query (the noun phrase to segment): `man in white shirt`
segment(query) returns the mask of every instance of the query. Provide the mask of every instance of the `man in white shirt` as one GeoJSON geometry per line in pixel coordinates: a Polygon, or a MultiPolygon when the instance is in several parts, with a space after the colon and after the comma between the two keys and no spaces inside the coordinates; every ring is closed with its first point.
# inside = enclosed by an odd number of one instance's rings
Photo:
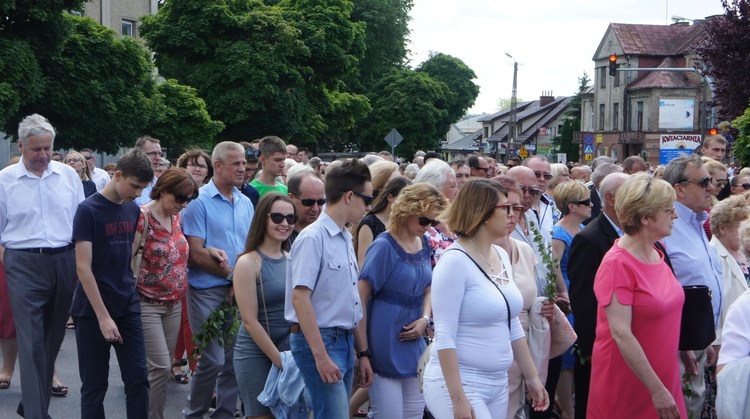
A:
{"type": "MultiPolygon", "coordinates": [[[[160,140],[147,136],[138,138],[134,147],[141,149],[148,157],[152,164],[152,168],[156,171],[161,163],[161,159],[163,155],[160,144],[160,140]]],[[[139,206],[147,204],[151,201],[150,194],[157,180],[155,175],[152,181],[142,192],[141,196],[136,199],[135,201],[139,206]]]]}
{"type": "Polygon", "coordinates": [[[0,244],[4,250],[4,262],[9,295],[16,328],[21,376],[21,400],[17,412],[22,416],[30,418],[47,418],[55,360],[64,337],[66,323],[76,282],[76,264],[74,246],[71,241],[73,218],[79,203],[84,199],[83,186],[77,173],[69,166],[51,160],[55,130],[44,117],[34,114],[23,119],[19,125],[18,144],[22,157],[19,162],[0,171],[0,244]]]}
{"type": "Polygon", "coordinates": [[[89,168],[91,175],[91,180],[95,183],[97,191],[101,191],[110,181],[110,177],[108,173],[102,169],[95,166],[96,161],[96,157],[91,149],[85,148],[80,150],[80,154],[84,157],[89,168]]]}

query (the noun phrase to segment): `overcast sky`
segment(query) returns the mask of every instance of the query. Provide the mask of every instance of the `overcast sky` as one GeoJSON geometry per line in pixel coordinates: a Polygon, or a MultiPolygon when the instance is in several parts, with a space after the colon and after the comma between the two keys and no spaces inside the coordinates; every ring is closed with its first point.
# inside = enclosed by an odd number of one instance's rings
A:
{"type": "Polygon", "coordinates": [[[556,97],[576,94],[578,80],[585,70],[592,79],[594,71],[592,58],[607,28],[609,23],[672,24],[671,16],[699,19],[724,12],[720,0],[527,0],[523,1],[495,0],[414,0],[410,25],[411,66],[416,66],[427,58],[430,51],[442,52],[459,58],[477,73],[476,83],[480,86],[480,93],[470,113],[495,112],[500,98],[510,98],[512,90],[513,67],[511,59],[504,55],[509,52],[519,64],[517,94],[520,99],[529,100],[538,99],[542,92],[552,92],[556,97]]]}

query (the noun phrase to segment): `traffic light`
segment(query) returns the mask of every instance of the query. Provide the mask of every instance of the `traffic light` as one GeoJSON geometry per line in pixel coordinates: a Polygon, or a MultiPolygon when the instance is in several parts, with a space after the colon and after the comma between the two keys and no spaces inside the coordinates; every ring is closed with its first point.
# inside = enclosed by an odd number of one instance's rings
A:
{"type": "Polygon", "coordinates": [[[617,73],[616,68],[617,70],[616,60],[617,62],[617,57],[614,53],[609,56],[609,75],[612,76],[616,76],[617,73]]]}
{"type": "Polygon", "coordinates": [[[716,128],[710,128],[709,133],[710,136],[713,136],[718,134],[718,129],[716,128]]]}

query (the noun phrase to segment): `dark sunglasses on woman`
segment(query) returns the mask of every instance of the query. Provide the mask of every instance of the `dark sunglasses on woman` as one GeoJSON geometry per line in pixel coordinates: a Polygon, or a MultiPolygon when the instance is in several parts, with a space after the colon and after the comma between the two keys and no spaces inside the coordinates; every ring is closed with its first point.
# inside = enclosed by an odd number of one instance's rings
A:
{"type": "Polygon", "coordinates": [[[289,225],[293,225],[296,223],[297,219],[297,215],[295,214],[286,214],[286,215],[279,213],[271,213],[269,214],[271,221],[275,224],[281,224],[283,220],[286,220],[289,225]]]}
{"type": "Polygon", "coordinates": [[[181,204],[188,203],[193,200],[197,198],[197,196],[189,196],[182,194],[178,195],[174,195],[175,201],[176,203],[181,204]]]}
{"type": "Polygon", "coordinates": [[[423,216],[419,216],[418,219],[419,225],[423,227],[430,225],[433,227],[437,227],[440,223],[440,221],[438,220],[431,219],[427,217],[423,216]]]}

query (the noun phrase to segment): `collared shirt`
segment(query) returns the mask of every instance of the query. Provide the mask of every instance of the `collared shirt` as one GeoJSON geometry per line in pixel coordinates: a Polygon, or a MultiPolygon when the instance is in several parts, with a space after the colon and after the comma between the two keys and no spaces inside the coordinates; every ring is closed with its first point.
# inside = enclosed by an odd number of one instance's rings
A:
{"type": "Polygon", "coordinates": [[[152,201],[150,197],[151,192],[153,188],[157,181],[156,175],[154,177],[147,187],[143,189],[140,197],[136,198],[135,202],[140,206],[142,206],[152,201]]]}
{"type": "Polygon", "coordinates": [[[79,203],[84,200],[83,186],[79,176],[72,168],[62,163],[51,161],[40,177],[28,171],[24,163],[21,161],[0,171],[0,244],[10,249],[33,248],[58,248],[70,244],[72,239],[73,219],[79,203]]]}
{"type": "Polygon", "coordinates": [[[602,212],[605,217],[612,226],[614,230],[615,230],[619,237],[621,237],[625,234],[624,233],[612,220],[603,210],[602,212]]]}
{"type": "MultiPolygon", "coordinates": [[[[191,202],[183,211],[183,229],[185,236],[194,236],[204,240],[204,247],[211,247],[220,249],[225,251],[232,266],[243,251],[254,213],[254,209],[250,200],[235,187],[232,191],[232,202],[223,196],[212,181],[199,189],[199,197],[191,202]]],[[[192,287],[198,289],[207,289],[231,284],[227,278],[214,275],[203,270],[194,264],[188,270],[188,284],[192,287]]]]}
{"type": "Polygon", "coordinates": [[[110,178],[109,173],[104,170],[97,167],[95,167],[91,174],[91,180],[95,182],[97,192],[99,192],[110,182],[110,178]]]}
{"type": "MultiPolygon", "coordinates": [[[[525,235],[519,221],[516,226],[513,232],[511,232],[510,237],[526,243],[533,249],[538,261],[535,268],[537,291],[537,296],[546,296],[546,276],[549,271],[544,264],[540,253],[538,244],[534,240],[535,231],[539,233],[544,237],[543,231],[539,231],[537,219],[529,219],[536,216],[532,209],[526,212],[525,217],[529,233],[529,236],[525,235]]],[[[549,232],[550,238],[546,239],[545,243],[551,243],[551,232],[549,232]]]]}
{"type": "Polygon", "coordinates": [[[694,285],[707,285],[712,293],[712,302],[715,324],[718,320],[722,304],[722,294],[723,290],[721,261],[715,249],[711,246],[703,228],[703,225],[708,217],[708,212],[697,214],[681,203],[676,201],[674,205],[679,218],[674,221],[671,235],[666,237],[662,240],[669,256],[677,279],[683,286],[694,285]]]}
{"type": "Polygon", "coordinates": [[[311,295],[311,302],[319,328],[337,327],[350,330],[354,328],[363,316],[362,308],[357,286],[358,278],[358,267],[352,242],[352,236],[346,228],[340,229],[330,216],[324,212],[316,221],[301,231],[293,244],[288,258],[286,279],[287,287],[285,307],[285,318],[292,323],[298,323],[297,314],[292,304],[292,292],[295,287],[306,287],[313,291],[311,295]]]}

